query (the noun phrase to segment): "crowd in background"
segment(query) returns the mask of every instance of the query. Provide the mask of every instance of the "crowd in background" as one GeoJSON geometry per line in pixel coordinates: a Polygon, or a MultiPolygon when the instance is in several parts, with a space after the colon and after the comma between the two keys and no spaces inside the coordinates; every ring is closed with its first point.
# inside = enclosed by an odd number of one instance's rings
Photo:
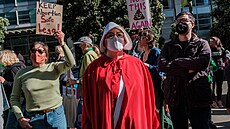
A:
{"type": "Polygon", "coordinates": [[[72,53],[64,41],[65,35],[62,31],[57,31],[54,36],[58,41],[59,45],[55,47],[56,58],[49,62],[49,52],[47,44],[39,41],[31,44],[30,53],[31,66],[26,66],[22,55],[11,50],[4,50],[0,52],[0,62],[2,69],[0,78],[1,86],[0,91],[1,105],[0,109],[3,117],[0,123],[2,128],[9,129],[16,129],[20,128],[31,129],[51,128],[60,129],[72,128],[83,129],[140,129],[184,129],[189,127],[188,119],[193,129],[214,129],[216,128],[211,118],[211,108],[227,108],[227,111],[230,115],[230,52],[225,49],[218,37],[213,36],[206,40],[199,37],[193,30],[195,23],[195,18],[191,13],[185,12],[180,12],[176,18],[176,28],[177,36],[166,42],[162,48],[158,48],[157,39],[154,34],[150,29],[145,28],[137,30],[135,36],[131,36],[119,25],[113,22],[109,22],[105,28],[98,47],[89,36],[82,36],[74,45],[76,49],[75,54],[72,53]],[[77,103],[73,110],[69,105],[63,105],[63,96],[67,95],[68,87],[71,87],[71,94],[78,95],[74,97],[77,103]],[[227,103],[223,103],[222,92],[222,86],[225,79],[229,87],[226,102],[227,103]],[[73,55],[80,55],[80,60],[76,60],[73,55]],[[74,112],[67,115],[68,109],[70,109],[74,112]],[[74,73],[74,66],[78,68],[77,73],[74,73]],[[79,62],[79,66],[76,66],[76,62],[79,62]]]}

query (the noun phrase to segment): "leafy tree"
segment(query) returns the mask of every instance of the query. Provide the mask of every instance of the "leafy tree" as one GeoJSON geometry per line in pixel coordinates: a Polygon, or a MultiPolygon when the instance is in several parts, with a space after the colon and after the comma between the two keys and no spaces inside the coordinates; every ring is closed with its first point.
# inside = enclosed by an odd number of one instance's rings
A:
{"type": "Polygon", "coordinates": [[[219,37],[223,44],[226,49],[230,49],[230,37],[229,39],[230,33],[230,1],[228,0],[213,0],[213,1],[216,6],[213,11],[212,14],[213,17],[215,18],[211,29],[210,32],[212,36],[216,36],[219,37]]]}
{"type": "Polygon", "coordinates": [[[104,27],[108,22],[112,21],[122,26],[127,30],[127,27],[129,27],[128,14],[126,3],[126,0],[101,0],[99,7],[99,11],[101,12],[100,16],[102,21],[101,22],[104,27]]]}
{"type": "MultiPolygon", "coordinates": [[[[152,16],[153,28],[151,29],[154,33],[157,39],[157,41],[159,40],[160,36],[163,23],[163,22],[165,19],[165,15],[163,13],[163,6],[159,0],[154,0],[152,1],[150,7],[151,5],[152,16]]],[[[160,46],[162,45],[160,44],[159,44],[160,46]]]]}
{"type": "MultiPolygon", "coordinates": [[[[71,36],[74,41],[76,41],[80,36],[87,35],[91,35],[95,42],[98,44],[104,28],[107,23],[111,21],[116,22],[116,23],[122,25],[129,33],[129,27],[128,14],[126,0],[60,0],[59,3],[63,5],[64,9],[64,15],[63,22],[64,20],[63,28],[64,32],[68,35],[66,36],[71,36]]],[[[159,37],[161,30],[161,26],[163,23],[164,18],[163,11],[163,7],[161,3],[157,0],[150,0],[150,4],[152,12],[151,12],[154,20],[153,21],[153,26],[152,30],[156,33],[157,37],[159,37]]]]}
{"type": "MultiPolygon", "coordinates": [[[[67,36],[71,36],[74,41],[75,41],[79,38],[84,35],[88,35],[94,37],[98,37],[102,30],[101,28],[102,26],[99,20],[100,19],[98,9],[98,1],[80,0],[63,0],[59,1],[63,6],[63,19],[64,23],[63,25],[63,29],[67,36]]],[[[94,39],[92,40],[98,40],[96,39],[92,38],[94,39]]]]}
{"type": "Polygon", "coordinates": [[[3,43],[4,41],[5,35],[7,34],[7,30],[6,26],[10,25],[9,24],[9,23],[8,19],[1,17],[0,18],[0,43],[3,43]]]}

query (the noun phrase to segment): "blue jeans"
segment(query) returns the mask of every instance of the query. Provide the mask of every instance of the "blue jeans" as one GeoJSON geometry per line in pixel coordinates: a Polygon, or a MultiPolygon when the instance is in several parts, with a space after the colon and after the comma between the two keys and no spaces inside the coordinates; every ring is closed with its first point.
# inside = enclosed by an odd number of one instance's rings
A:
{"type": "Polygon", "coordinates": [[[179,107],[181,108],[177,108],[171,107],[169,105],[169,109],[171,117],[172,123],[173,123],[174,129],[188,129],[188,118],[190,121],[191,125],[193,129],[210,129],[209,124],[209,119],[211,111],[210,105],[209,107],[195,108],[187,109],[186,110],[184,106],[179,107]]]}
{"type": "Polygon", "coordinates": [[[41,114],[34,112],[27,112],[27,116],[26,117],[30,119],[30,124],[33,128],[34,129],[67,129],[66,116],[65,118],[64,110],[63,106],[59,106],[59,107],[52,111],[47,113],[39,113],[41,114]]]}
{"type": "MultiPolygon", "coordinates": [[[[8,116],[5,129],[18,129],[18,126],[20,126],[16,117],[13,110],[11,109],[9,109],[8,116]]],[[[23,114],[25,114],[25,106],[24,104],[21,108],[23,114]]]]}

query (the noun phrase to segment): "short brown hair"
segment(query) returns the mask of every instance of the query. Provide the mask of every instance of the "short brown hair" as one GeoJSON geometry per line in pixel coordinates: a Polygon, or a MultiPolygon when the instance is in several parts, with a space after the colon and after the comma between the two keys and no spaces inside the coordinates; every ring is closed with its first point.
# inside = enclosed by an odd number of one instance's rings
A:
{"type": "Polygon", "coordinates": [[[180,16],[184,15],[188,15],[189,17],[189,19],[192,19],[190,20],[195,21],[195,18],[193,14],[189,12],[180,12],[176,17],[176,21],[180,16]]]}

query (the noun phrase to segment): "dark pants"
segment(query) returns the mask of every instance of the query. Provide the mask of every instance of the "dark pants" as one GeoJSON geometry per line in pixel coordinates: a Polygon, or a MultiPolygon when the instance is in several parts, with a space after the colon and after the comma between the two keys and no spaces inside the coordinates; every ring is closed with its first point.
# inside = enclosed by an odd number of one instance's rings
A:
{"type": "Polygon", "coordinates": [[[214,101],[215,95],[215,91],[216,89],[217,96],[217,100],[221,100],[222,92],[222,86],[224,79],[224,70],[219,69],[219,70],[213,73],[213,88],[212,86],[213,91],[212,96],[214,101]]]}
{"type": "MultiPolygon", "coordinates": [[[[10,108],[9,110],[8,117],[6,123],[5,129],[21,129],[21,126],[20,126],[16,117],[13,111],[14,110],[10,108]]],[[[26,109],[25,105],[22,105],[21,109],[23,113],[24,115],[26,110],[26,109]]]]}
{"type": "Polygon", "coordinates": [[[188,120],[189,118],[192,128],[193,129],[210,129],[209,126],[209,119],[211,111],[209,110],[211,110],[210,106],[203,108],[192,108],[188,110],[184,107],[182,106],[178,108],[176,108],[169,106],[170,113],[172,122],[174,127],[174,129],[188,129],[188,120]]]}

